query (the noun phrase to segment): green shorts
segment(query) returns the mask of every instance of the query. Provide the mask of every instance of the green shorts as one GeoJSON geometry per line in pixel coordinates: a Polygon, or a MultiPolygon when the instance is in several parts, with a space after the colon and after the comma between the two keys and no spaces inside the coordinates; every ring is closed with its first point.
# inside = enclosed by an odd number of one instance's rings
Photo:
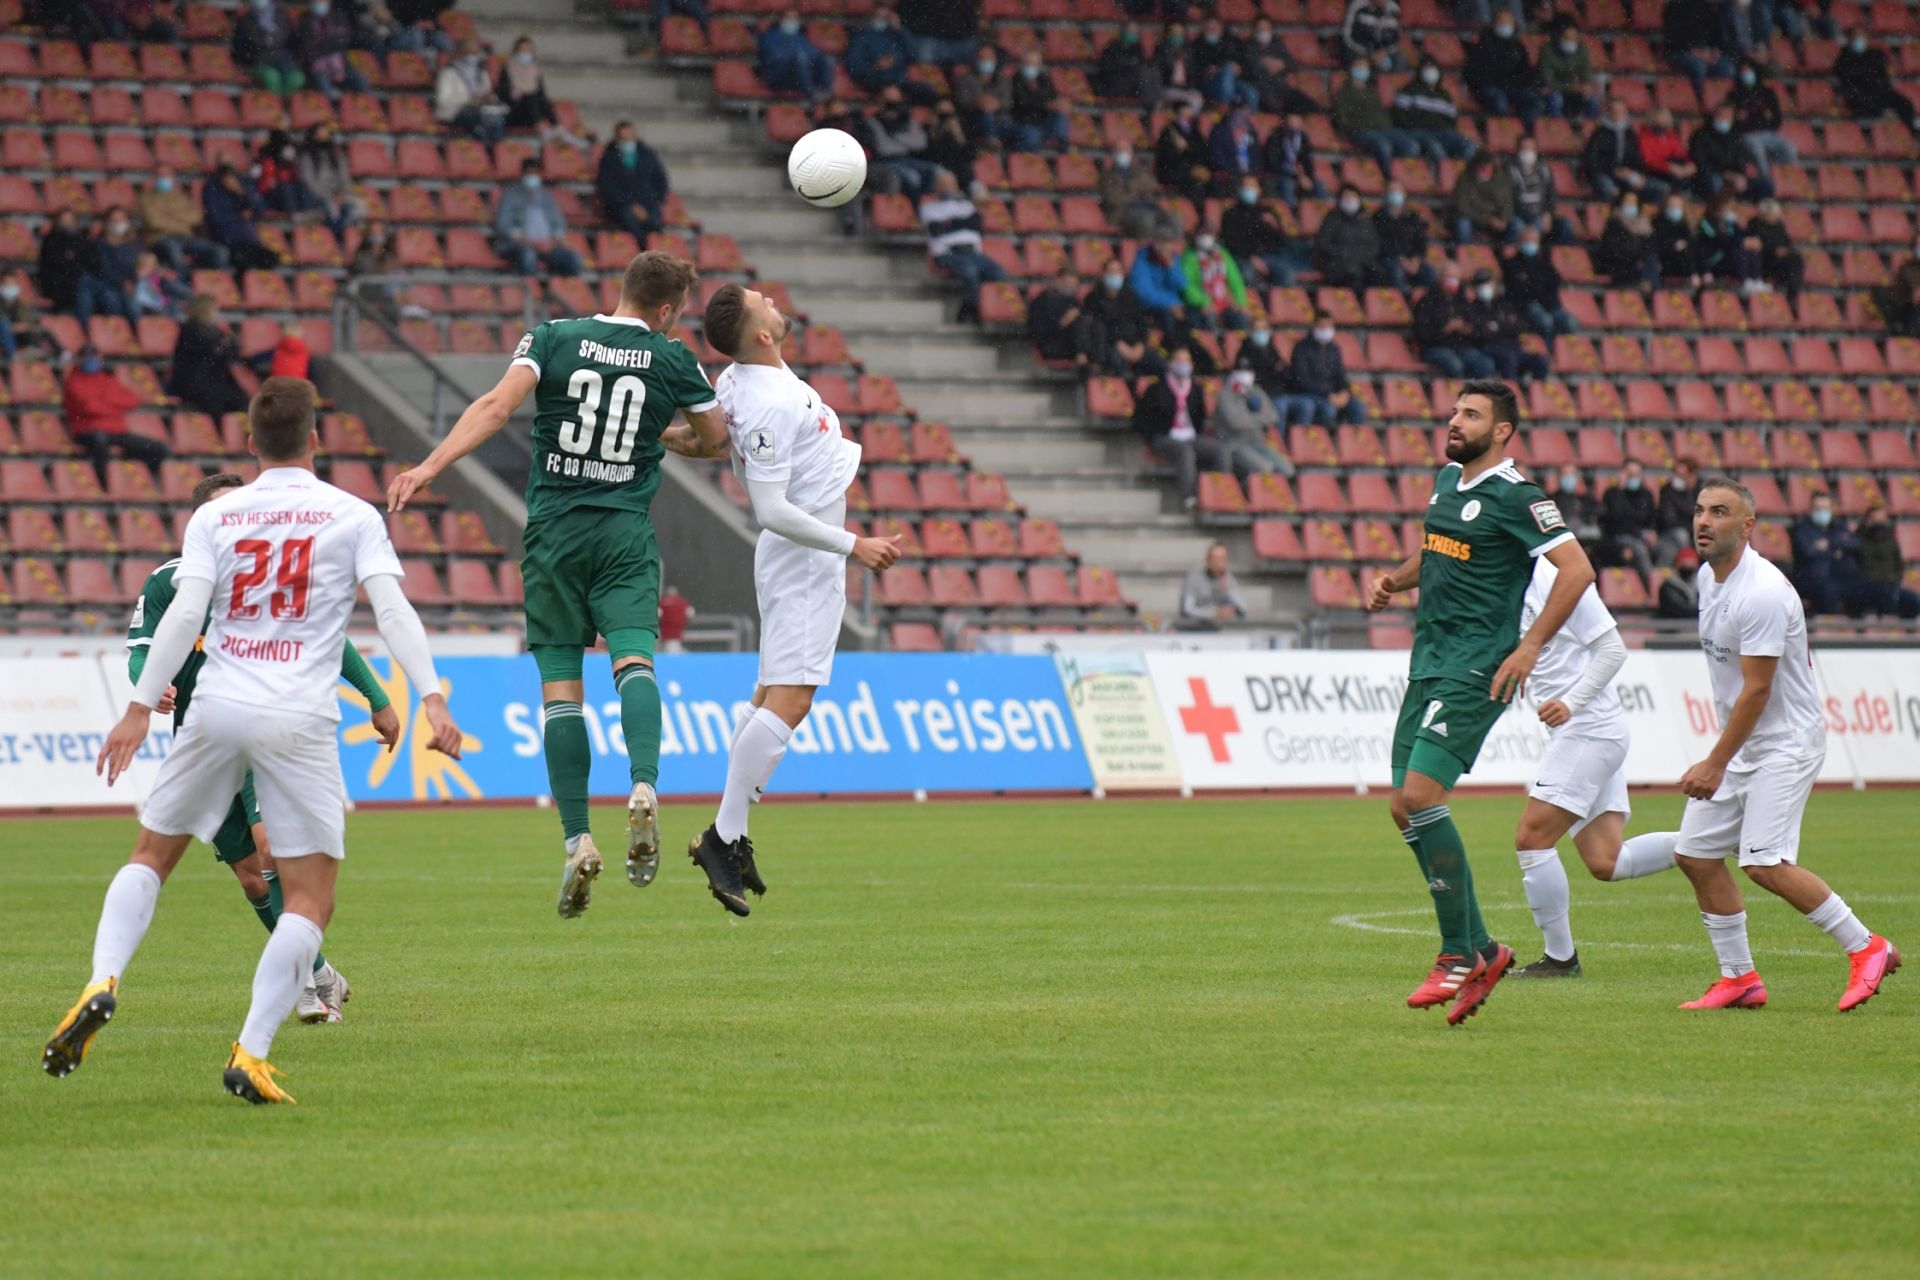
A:
{"type": "Polygon", "coordinates": [[[543,682],[581,678],[583,651],[604,635],[612,658],[653,657],[659,617],[660,569],[655,531],[649,517],[626,509],[581,507],[528,523],[522,565],[528,647],[534,652],[543,682]]]}
{"type": "Polygon", "coordinates": [[[1390,755],[1393,787],[1401,787],[1408,771],[1423,774],[1451,790],[1462,774],[1469,772],[1491,730],[1508,707],[1490,697],[1487,683],[1442,677],[1411,680],[1401,705],[1390,755]]]}
{"type": "Polygon", "coordinates": [[[257,849],[250,829],[261,821],[255,791],[254,779],[250,769],[244,777],[241,792],[235,798],[221,826],[216,833],[212,842],[219,862],[226,864],[238,863],[251,856],[257,849]]]}

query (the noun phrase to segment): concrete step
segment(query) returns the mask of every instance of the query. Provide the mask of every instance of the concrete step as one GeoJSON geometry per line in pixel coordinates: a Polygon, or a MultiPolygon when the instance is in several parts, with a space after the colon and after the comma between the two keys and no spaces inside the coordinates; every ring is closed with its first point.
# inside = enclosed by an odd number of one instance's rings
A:
{"type": "MultiPolygon", "coordinates": [[[[797,242],[823,242],[831,238],[850,245],[858,242],[840,237],[838,218],[833,211],[815,209],[796,198],[789,201],[743,200],[735,192],[711,193],[687,201],[690,210],[708,232],[733,235],[747,254],[750,244],[756,252],[778,243],[784,246],[797,242]]],[[[665,163],[678,186],[678,169],[673,158],[662,155],[665,163]]]]}
{"type": "Polygon", "coordinates": [[[801,286],[865,285],[890,292],[903,287],[911,289],[914,283],[885,258],[877,257],[840,244],[817,242],[804,247],[783,247],[755,253],[750,259],[758,277],[792,287],[801,286]]]}
{"type": "Polygon", "coordinates": [[[796,305],[814,322],[844,328],[848,322],[858,319],[866,323],[885,325],[897,330],[914,331],[935,328],[945,323],[947,303],[939,297],[918,297],[890,292],[883,296],[875,296],[872,292],[803,285],[792,290],[796,305]]]}
{"type": "MultiPolygon", "coordinates": [[[[1036,516],[1064,522],[1076,517],[1108,517],[1118,520],[1148,520],[1161,514],[1161,499],[1158,491],[1150,489],[1123,489],[1089,486],[1067,486],[1044,488],[1029,484],[1021,486],[1014,496],[1036,516]]],[[[1074,545],[1073,538],[1069,537],[1069,547],[1074,545]]]]}
{"type": "MultiPolygon", "coordinates": [[[[589,104],[608,107],[627,115],[643,118],[655,108],[671,108],[683,104],[680,82],[671,75],[638,62],[628,66],[609,66],[603,61],[583,63],[553,63],[543,58],[542,65],[547,84],[554,95],[574,101],[585,114],[589,104]]],[[[689,114],[704,114],[696,104],[688,104],[689,114]]]]}
{"type": "Polygon", "coordinates": [[[1013,477],[1030,477],[1034,483],[1052,483],[1067,472],[1067,478],[1086,480],[1099,476],[1113,483],[1128,483],[1130,478],[1122,469],[1105,467],[1099,443],[1067,436],[1041,436],[1029,439],[1008,439],[966,443],[962,448],[976,468],[1013,477]]]}
{"type": "Polygon", "coordinates": [[[1190,534],[1182,538],[1143,537],[1124,532],[1098,532],[1088,528],[1069,526],[1063,522],[1063,532],[1072,548],[1090,562],[1115,568],[1120,571],[1174,573],[1183,574],[1204,560],[1205,550],[1211,539],[1190,534]]]}
{"type": "Polygon", "coordinates": [[[783,174],[771,167],[752,164],[745,161],[724,163],[693,160],[676,165],[671,171],[673,188],[685,201],[696,202],[702,197],[711,196],[760,198],[770,203],[784,196],[799,208],[809,208],[788,190],[783,174]]]}
{"type": "Polygon", "coordinates": [[[979,385],[963,385],[946,380],[899,379],[903,399],[926,417],[949,422],[1027,422],[1054,415],[1058,410],[1054,393],[1044,389],[1028,389],[1002,382],[979,385]]]}
{"type": "Polygon", "coordinates": [[[1001,365],[999,354],[994,349],[963,341],[893,334],[887,338],[868,337],[860,340],[854,354],[869,370],[898,377],[903,374],[936,375],[985,375],[999,372],[1001,365]]]}

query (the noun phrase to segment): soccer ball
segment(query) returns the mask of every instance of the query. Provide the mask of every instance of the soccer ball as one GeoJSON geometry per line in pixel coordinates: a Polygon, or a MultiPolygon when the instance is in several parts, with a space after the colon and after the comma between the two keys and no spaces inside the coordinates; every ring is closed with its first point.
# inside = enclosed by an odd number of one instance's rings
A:
{"type": "Polygon", "coordinates": [[[811,131],[794,144],[788,159],[788,176],[793,189],[805,201],[819,208],[836,208],[854,199],[862,189],[867,171],[866,157],[861,144],[849,134],[837,129],[823,128],[811,131]]]}

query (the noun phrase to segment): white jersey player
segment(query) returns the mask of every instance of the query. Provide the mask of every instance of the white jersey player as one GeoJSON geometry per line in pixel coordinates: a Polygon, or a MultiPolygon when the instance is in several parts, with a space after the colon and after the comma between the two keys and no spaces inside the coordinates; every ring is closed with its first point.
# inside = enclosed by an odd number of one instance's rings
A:
{"type": "MultiPolygon", "coordinates": [[[[860,466],[860,446],[843,436],[836,411],[784,364],[780,350],[791,324],[763,294],[729,283],[707,303],[702,324],[709,344],[735,361],[714,383],[727,425],[734,468],[750,496],[761,531],[755,550],[755,581],[761,624],[759,680],[750,704],[736,719],[725,791],[714,823],[690,846],[690,857],[706,872],[713,897],[740,917],[750,914],[745,892],[765,893],[748,833],[749,803],[767,783],[793,732],[809,713],[815,689],[828,683],[845,607],[846,562],[850,559],[872,570],[884,570],[898,557],[898,538],[859,537],[845,528],[845,495],[860,466]]],[[[662,436],[668,448],[688,456],[712,456],[684,425],[662,436]]]]}
{"type": "MultiPolygon", "coordinates": [[[[1556,846],[1569,833],[1586,866],[1597,880],[1626,880],[1673,867],[1676,833],[1652,833],[1623,842],[1624,827],[1631,810],[1625,772],[1630,736],[1621,703],[1611,684],[1627,658],[1615,621],[1593,586],[1587,586],[1566,623],[1542,651],[1529,684],[1542,721],[1552,730],[1516,832],[1516,848],[1528,904],[1545,941],[1543,959],[1515,971],[1520,977],[1577,977],[1582,971],[1569,924],[1570,888],[1556,846]]],[[[1559,572],[1548,559],[1539,557],[1523,601],[1520,629],[1523,636],[1536,620],[1559,572]]]]}
{"type": "Polygon", "coordinates": [[[1679,865],[1691,880],[1722,975],[1689,1009],[1763,1006],[1768,994],[1751,958],[1740,888],[1724,863],[1732,855],[1751,881],[1788,902],[1834,939],[1849,956],[1851,973],[1837,1008],[1844,1012],[1870,1000],[1901,959],[1888,940],[1872,933],[1820,877],[1797,866],[1802,818],[1827,753],[1824,713],[1812,667],[1806,623],[1799,595],[1782,572],[1748,545],[1756,515],[1752,494],[1734,479],[1710,478],[1702,483],[1694,509],[1694,539],[1703,563],[1699,578],[1699,631],[1721,734],[1706,758],[1687,769],[1679,785],[1688,798],[1679,836],[1679,865]]]}
{"type": "Polygon", "coordinates": [[[266,380],[249,409],[250,442],[264,469],[257,480],[200,507],[189,521],[175,578],[176,597],[152,640],[148,659],[126,714],[107,737],[97,764],[112,785],[147,739],[151,713],[200,636],[204,618],[207,659],[186,718],[156,775],[132,854],[107,891],[96,937],[91,980],[44,1050],[43,1066],[60,1077],[82,1064],[91,1040],[116,1011],[118,983],[151,922],[160,888],[194,836],[211,841],[250,768],[284,892],[284,909],[258,964],[249,1012],[222,1079],[227,1090],[254,1103],[289,1102],[267,1058],[275,1032],[295,1004],[332,913],[339,860],[344,856],[344,788],[335,740],[338,711],[334,690],[357,586],[364,586],[392,656],[420,692],[434,747],[457,756],[461,737],[441,694],[423,628],[400,589],[401,569],[377,510],[313,475],[315,391],[304,379],[266,380]]]}

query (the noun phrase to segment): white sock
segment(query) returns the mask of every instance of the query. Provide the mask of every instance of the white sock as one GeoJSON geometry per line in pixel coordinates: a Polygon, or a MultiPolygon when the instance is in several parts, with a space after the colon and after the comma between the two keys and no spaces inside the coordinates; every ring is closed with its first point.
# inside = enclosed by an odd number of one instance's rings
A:
{"type": "MultiPolygon", "coordinates": [[[[734,728],[728,749],[730,755],[737,746],[741,734],[748,724],[752,723],[756,708],[750,705],[746,705],[736,710],[734,728]]],[[[756,786],[750,798],[752,803],[759,803],[763,797],[761,786],[756,786]]]]}
{"type": "Polygon", "coordinates": [[[1522,872],[1524,893],[1536,924],[1543,934],[1546,956],[1561,961],[1573,958],[1575,949],[1569,923],[1570,891],[1567,874],[1556,849],[1518,851],[1517,856],[1522,872]]]}
{"type": "Polygon", "coordinates": [[[1807,919],[1827,933],[1849,954],[1856,953],[1869,945],[1871,933],[1837,893],[1833,893],[1812,911],[1807,913],[1807,919]]]}
{"type": "Polygon", "coordinates": [[[252,1001],[238,1042],[253,1057],[265,1059],[269,1054],[273,1038],[311,978],[314,960],[323,942],[322,928],[306,917],[284,912],[262,953],[253,981],[252,1001]]]}
{"type": "Polygon", "coordinates": [[[122,867],[111,882],[104,901],[93,953],[93,971],[89,986],[122,975],[150,925],[162,885],[162,878],[152,868],[142,864],[130,863],[122,867]]]}
{"type": "Polygon", "coordinates": [[[1730,978],[1742,976],[1754,970],[1746,929],[1747,920],[1746,911],[1730,915],[1719,915],[1703,911],[1701,917],[1719,961],[1722,976],[1730,978]]]}
{"type": "Polygon", "coordinates": [[[730,755],[726,787],[714,825],[720,839],[730,842],[747,833],[748,809],[754,791],[766,783],[785,750],[792,731],[777,715],[763,707],[756,710],[749,723],[741,728],[730,755]]]}
{"type": "Polygon", "coordinates": [[[1611,879],[1617,881],[1641,877],[1672,869],[1675,865],[1678,832],[1657,832],[1643,834],[1626,840],[1621,847],[1611,879]]]}

